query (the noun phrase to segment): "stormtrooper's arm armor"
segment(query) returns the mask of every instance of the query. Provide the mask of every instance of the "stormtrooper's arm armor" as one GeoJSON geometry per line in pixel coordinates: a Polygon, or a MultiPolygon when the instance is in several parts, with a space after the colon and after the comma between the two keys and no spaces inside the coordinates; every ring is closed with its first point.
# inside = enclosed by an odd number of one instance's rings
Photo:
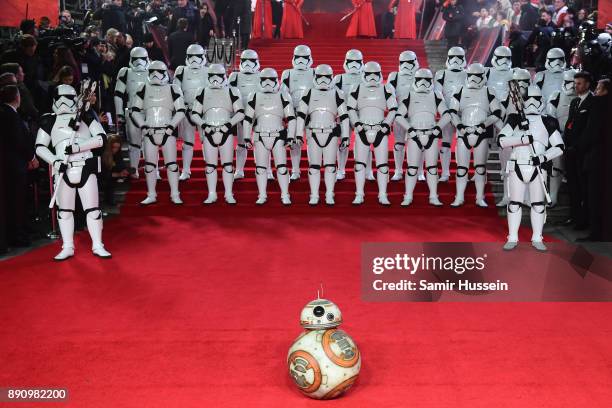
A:
{"type": "Polygon", "coordinates": [[[245,107],[245,111],[243,123],[243,128],[244,140],[251,142],[251,135],[252,129],[255,119],[255,113],[256,99],[257,93],[255,92],[249,96],[246,102],[245,107]]]}
{"type": "Polygon", "coordinates": [[[494,92],[491,92],[491,89],[487,87],[486,91],[489,104],[489,108],[490,114],[485,121],[485,126],[488,127],[494,124],[499,121],[501,121],[504,115],[503,108],[501,104],[497,98],[494,92]]]}
{"type": "Polygon", "coordinates": [[[556,119],[558,119],[558,112],[557,110],[559,105],[560,99],[560,91],[554,91],[547,102],[546,110],[548,114],[549,115],[556,119]]]}
{"type": "Polygon", "coordinates": [[[341,140],[348,140],[350,137],[350,126],[348,112],[342,93],[343,92],[337,89],[335,91],[335,97],[337,108],[338,118],[340,122],[341,134],[341,140]]]}
{"type": "Polygon", "coordinates": [[[181,88],[176,85],[172,84],[170,86],[174,109],[174,114],[169,124],[173,129],[176,129],[185,116],[185,104],[181,88]]]}
{"type": "Polygon", "coordinates": [[[386,84],[392,87],[394,91],[396,90],[398,78],[397,77],[398,73],[396,72],[391,72],[388,77],[387,80],[386,84]]]}
{"type": "Polygon", "coordinates": [[[563,140],[558,128],[558,123],[556,119],[548,116],[543,116],[542,120],[548,132],[549,136],[549,144],[547,150],[542,154],[546,157],[546,161],[550,161],[562,155],[565,148],[563,140]]]}
{"type": "Polygon", "coordinates": [[[440,117],[437,124],[438,127],[443,128],[451,121],[451,115],[441,92],[434,89],[434,93],[437,111],[440,117]]]}
{"type": "Polygon", "coordinates": [[[197,91],[197,95],[188,114],[191,120],[196,126],[200,127],[204,124],[203,117],[203,104],[206,88],[201,88],[197,91]]]}
{"type": "Polygon", "coordinates": [[[444,76],[444,70],[440,70],[435,73],[434,80],[434,89],[439,92],[443,92],[444,76]]]}
{"type": "Polygon", "coordinates": [[[448,114],[450,115],[451,121],[454,127],[456,127],[461,124],[461,119],[459,115],[460,111],[460,104],[463,87],[460,87],[457,93],[453,94],[450,101],[448,108],[448,114]]]}
{"type": "Polygon", "coordinates": [[[358,99],[361,86],[359,85],[354,88],[352,92],[349,93],[347,103],[347,108],[351,127],[355,127],[358,122],[360,122],[358,111],[357,112],[358,99]]]}
{"type": "Polygon", "coordinates": [[[175,72],[175,75],[173,80],[173,84],[177,85],[178,87],[182,89],[182,82],[184,74],[184,69],[185,67],[181,65],[182,66],[178,66],[175,72]]]}
{"type": "Polygon", "coordinates": [[[290,94],[291,89],[290,88],[290,70],[286,70],[282,72],[280,84],[280,92],[285,92],[289,94],[290,94]]]}
{"type": "Polygon", "coordinates": [[[502,148],[506,148],[524,145],[529,145],[533,139],[528,136],[530,135],[520,129],[520,116],[517,114],[510,114],[505,125],[501,130],[498,137],[498,145],[502,148]]]}
{"type": "Polygon", "coordinates": [[[103,147],[106,141],[106,134],[102,126],[96,119],[93,113],[88,112],[83,115],[82,122],[87,125],[90,133],[92,137],[88,140],[77,144],[78,148],[78,152],[86,151],[103,147]]]}
{"type": "Polygon", "coordinates": [[[130,116],[134,123],[138,128],[142,128],[145,124],[145,115],[143,111],[144,105],[144,101],[146,90],[146,84],[144,83],[139,85],[138,90],[136,91],[134,100],[131,111],[130,116]]]}
{"type": "Polygon", "coordinates": [[[298,105],[295,113],[297,117],[296,124],[296,134],[302,135],[304,133],[306,121],[308,115],[310,96],[311,98],[311,90],[308,90],[303,96],[300,101],[298,105]]]}
{"type": "Polygon", "coordinates": [[[339,75],[334,76],[333,82],[337,89],[341,90],[342,92],[342,85],[343,79],[341,74],[337,74],[339,75]]]}
{"type": "Polygon", "coordinates": [[[384,85],[384,93],[386,101],[387,113],[386,118],[382,121],[390,127],[392,125],[396,118],[398,110],[398,106],[397,101],[395,94],[394,88],[389,85],[384,85]]]}
{"type": "Polygon", "coordinates": [[[287,137],[289,141],[294,140],[296,135],[296,118],[294,109],[292,105],[292,100],[288,93],[281,91],[281,99],[283,106],[284,115],[287,122],[287,137]]]}
{"type": "Polygon", "coordinates": [[[228,82],[230,87],[237,87],[238,85],[238,75],[236,71],[232,71],[229,76],[228,78],[228,82]]]}
{"type": "Polygon", "coordinates": [[[52,129],[56,118],[55,114],[46,114],[41,117],[39,131],[38,129],[35,145],[36,150],[35,151],[37,156],[52,166],[57,159],[55,154],[49,147],[52,141],[51,136],[52,129]]]}
{"type": "Polygon", "coordinates": [[[410,103],[410,98],[412,94],[408,93],[407,97],[400,103],[395,120],[403,129],[407,129],[411,128],[409,121],[408,114],[408,110],[410,103]]]}
{"type": "Polygon", "coordinates": [[[115,112],[117,117],[123,117],[125,108],[127,105],[127,82],[128,68],[124,67],[120,69],[117,78],[114,92],[114,96],[115,112]]]}
{"type": "Polygon", "coordinates": [[[536,73],[533,80],[533,84],[538,86],[541,90],[544,84],[545,76],[544,72],[546,71],[540,71],[536,73]]]}
{"type": "Polygon", "coordinates": [[[231,86],[229,89],[230,98],[232,103],[234,114],[230,120],[231,127],[237,126],[236,125],[244,120],[244,112],[243,103],[241,99],[239,90],[231,86]]]}

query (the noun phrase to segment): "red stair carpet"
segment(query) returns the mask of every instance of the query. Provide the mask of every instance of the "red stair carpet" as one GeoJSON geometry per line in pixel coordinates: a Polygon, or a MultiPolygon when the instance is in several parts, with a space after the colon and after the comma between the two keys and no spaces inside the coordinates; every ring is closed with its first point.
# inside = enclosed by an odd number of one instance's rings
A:
{"type": "MultiPolygon", "coordinates": [[[[425,183],[419,183],[413,208],[399,208],[404,183],[393,183],[390,188],[393,207],[384,209],[376,204],[376,183],[367,183],[366,205],[356,208],[350,205],[353,195],[352,174],[337,186],[337,206],[308,207],[305,162],[301,180],[290,185],[294,206],[287,208],[280,205],[276,184],[269,183],[269,202],[263,207],[254,206],[256,194],[251,151],[246,178],[234,184],[238,206],[228,207],[222,200],[209,208],[200,204],[205,195],[202,158],[198,150],[191,180],[180,185],[185,204],[180,207],[169,205],[166,180],[159,182],[159,204],[142,209],[137,204],[145,195],[144,179],[133,184],[120,216],[105,223],[104,237],[114,259],[103,261],[91,256],[87,234],[77,234],[77,257],[61,264],[50,261],[60,246],[53,244],[0,263],[0,387],[66,387],[69,391],[68,403],[4,404],[19,407],[137,408],[212,407],[377,407],[609,407],[612,400],[612,339],[611,308],[608,304],[520,303],[364,303],[360,296],[360,250],[362,242],[461,241],[504,241],[506,223],[493,209],[474,208],[473,185],[469,186],[466,205],[460,209],[428,207],[425,183]],[[287,350],[300,332],[299,315],[302,307],[315,296],[320,283],[324,284],[324,295],[338,303],[345,318],[344,328],[357,342],[364,361],[358,384],[341,399],[325,402],[312,401],[296,392],[285,366],[287,350]]],[[[441,184],[441,199],[447,206],[452,199],[454,183],[441,184]]],[[[520,237],[528,242],[529,230],[520,237]]],[[[314,48],[315,58],[324,53],[314,48]]],[[[348,44],[336,44],[343,51],[348,44]]]]}

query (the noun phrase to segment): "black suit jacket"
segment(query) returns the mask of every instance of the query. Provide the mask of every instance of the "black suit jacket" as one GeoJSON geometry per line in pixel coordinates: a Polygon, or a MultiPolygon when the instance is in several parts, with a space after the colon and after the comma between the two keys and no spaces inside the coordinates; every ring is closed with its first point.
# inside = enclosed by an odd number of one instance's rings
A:
{"type": "Polygon", "coordinates": [[[564,132],[564,141],[567,148],[573,148],[577,146],[580,140],[584,137],[584,133],[587,126],[590,114],[593,110],[594,96],[590,93],[581,104],[578,96],[571,102],[569,112],[568,118],[564,132]]]}
{"type": "Polygon", "coordinates": [[[27,166],[29,161],[33,159],[34,155],[34,142],[33,137],[18,113],[9,106],[5,104],[0,104],[0,120],[3,130],[1,135],[2,139],[2,148],[5,149],[2,159],[3,172],[9,176],[22,176],[27,174],[27,166]]]}
{"type": "Polygon", "coordinates": [[[186,53],[187,49],[191,44],[195,43],[194,34],[188,31],[177,31],[168,36],[168,47],[170,62],[170,66],[172,70],[176,70],[179,65],[185,65],[186,53]]]}

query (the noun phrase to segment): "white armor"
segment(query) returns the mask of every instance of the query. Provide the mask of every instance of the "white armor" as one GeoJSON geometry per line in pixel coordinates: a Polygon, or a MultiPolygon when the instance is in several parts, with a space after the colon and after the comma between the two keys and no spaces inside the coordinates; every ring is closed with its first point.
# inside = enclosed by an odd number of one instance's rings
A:
{"type": "Polygon", "coordinates": [[[203,204],[211,204],[217,201],[217,192],[216,194],[218,160],[221,159],[222,176],[225,192],[225,201],[232,205],[236,203],[233,194],[233,181],[234,177],[233,158],[233,129],[244,117],[244,110],[238,89],[227,86],[227,81],[225,69],[222,65],[214,64],[209,67],[207,86],[201,89],[193,104],[190,115],[192,121],[198,126],[203,145],[204,156],[206,163],[206,176],[208,191],[208,195],[203,204]]]}
{"type": "MultiPolygon", "coordinates": [[[[250,49],[246,49],[241,53],[240,60],[240,71],[233,71],[229,77],[229,85],[239,90],[242,102],[246,103],[250,95],[256,92],[259,88],[260,76],[260,64],[258,55],[256,51],[250,49]]],[[[239,179],[244,178],[244,169],[247,158],[247,147],[245,143],[245,136],[243,133],[243,127],[241,122],[237,127],[236,165],[235,179],[239,179]]],[[[268,168],[269,176],[272,170],[268,168]]]]}
{"type": "MultiPolygon", "coordinates": [[[[313,85],[314,75],[314,70],[312,67],[313,61],[310,48],[305,45],[299,45],[295,47],[292,60],[293,68],[283,71],[281,78],[282,87],[290,94],[294,110],[297,110],[301,99],[313,85]]],[[[300,168],[301,152],[303,141],[303,134],[296,134],[296,141],[291,145],[290,152],[292,165],[291,176],[291,180],[297,180],[300,176],[300,168]]]]}
{"type": "MultiPolygon", "coordinates": [[[[446,63],[446,69],[437,71],[435,75],[435,89],[443,94],[447,106],[450,106],[452,96],[466,83],[466,75],[465,71],[466,63],[465,51],[460,47],[451,47],[448,52],[446,63]]],[[[450,174],[451,150],[451,144],[453,136],[455,130],[450,123],[442,129],[442,140],[440,153],[442,173],[439,181],[448,181],[450,174]]]]}
{"type": "Polygon", "coordinates": [[[438,140],[442,137],[441,128],[451,121],[442,93],[434,90],[432,72],[427,69],[419,69],[415,75],[412,89],[401,102],[396,120],[400,125],[402,129],[406,129],[406,134],[408,141],[408,165],[406,175],[406,190],[401,206],[408,206],[412,203],[414,190],[417,180],[418,169],[421,167],[424,155],[427,169],[426,178],[430,193],[429,204],[436,206],[442,205],[438,198],[437,190],[438,176],[437,168],[438,158],[438,140]],[[440,120],[436,122],[436,114],[440,114],[440,120]]]}
{"type": "Polygon", "coordinates": [[[281,191],[281,202],[285,205],[291,204],[288,188],[289,184],[289,176],[287,167],[286,146],[294,144],[296,124],[293,106],[290,95],[280,88],[277,72],[271,68],[266,68],[261,71],[260,78],[260,90],[251,95],[245,105],[244,129],[247,146],[253,145],[254,149],[256,165],[256,177],[259,195],[256,204],[261,205],[267,201],[267,179],[266,174],[267,166],[270,161],[270,154],[273,154],[278,181],[281,191]],[[286,119],[287,129],[283,126],[286,119]],[[251,139],[251,130],[253,134],[251,139]]]}
{"type": "Polygon", "coordinates": [[[546,102],[554,92],[560,90],[563,84],[563,74],[566,67],[565,55],[562,49],[558,48],[552,48],[547,52],[545,64],[546,70],[535,73],[534,84],[538,86],[542,91],[543,98],[546,102]]]}
{"type": "Polygon", "coordinates": [[[452,98],[449,107],[453,123],[457,129],[457,144],[456,151],[457,163],[456,186],[456,197],[451,206],[458,207],[464,204],[464,193],[468,182],[467,178],[472,148],[474,152],[474,162],[476,194],[476,204],[480,207],[486,207],[487,205],[484,199],[486,179],[486,162],[488,154],[487,128],[502,118],[502,107],[491,90],[486,87],[485,69],[480,63],[470,64],[466,71],[467,75],[466,83],[452,98]]]}
{"type": "Polygon", "coordinates": [[[324,167],[326,191],[325,202],[329,205],[334,205],[334,187],[336,179],[336,158],[340,144],[346,149],[348,145],[350,132],[348,116],[345,103],[338,89],[333,85],[333,69],[328,65],[318,65],[315,71],[314,87],[303,96],[297,112],[297,121],[296,134],[303,134],[306,129],[309,164],[308,176],[311,191],[309,205],[317,205],[319,201],[319,190],[321,175],[321,167],[324,167]]]}
{"type": "MultiPolygon", "coordinates": [[[[390,73],[387,80],[387,84],[393,87],[398,105],[406,98],[411,90],[415,73],[420,68],[416,54],[412,51],[403,51],[399,56],[399,70],[390,73]]],[[[405,155],[406,138],[405,137],[407,129],[403,128],[397,120],[394,124],[393,132],[395,140],[394,147],[395,172],[391,180],[398,181],[402,179],[403,167],[403,163],[405,155]]]]}
{"type": "Polygon", "coordinates": [[[529,86],[524,111],[527,123],[521,123],[521,117],[517,114],[510,115],[507,123],[500,133],[499,144],[503,147],[512,147],[511,159],[508,163],[510,199],[508,206],[508,221],[509,233],[504,249],[509,250],[514,249],[518,242],[518,232],[522,216],[521,204],[527,187],[531,200],[531,224],[533,232],[532,243],[535,248],[542,251],[547,249],[542,241],[542,232],[546,217],[545,192],[543,188],[546,175],[545,166],[563,153],[563,142],[554,119],[540,115],[545,107],[541,90],[536,86],[529,86]],[[538,166],[542,171],[538,175],[538,166]]]}
{"type": "MultiPolygon", "coordinates": [[[[186,110],[192,106],[198,91],[206,85],[206,78],[207,72],[205,50],[198,44],[192,44],[187,48],[186,55],[186,65],[177,67],[173,83],[182,89],[186,110]]],[[[179,180],[183,181],[189,179],[191,174],[191,164],[193,155],[195,136],[195,128],[187,115],[181,122],[179,128],[179,135],[183,138],[182,153],[183,168],[179,180]]]]}
{"type": "Polygon", "coordinates": [[[130,53],[130,68],[125,67],[121,68],[118,74],[115,89],[114,99],[117,121],[118,126],[125,125],[125,129],[127,140],[129,144],[128,149],[129,154],[130,166],[133,170],[132,177],[138,178],[138,167],[141,155],[142,143],[142,136],[140,131],[131,118],[131,109],[134,103],[137,91],[147,80],[147,67],[149,63],[148,55],[146,49],[141,47],[134,47],[130,53]]]}
{"type": "Polygon", "coordinates": [[[103,221],[99,201],[97,175],[100,171],[100,157],[94,157],[92,149],[101,148],[105,143],[106,135],[102,126],[91,112],[85,112],[78,124],[74,124],[77,112],[77,96],[75,91],[70,85],[59,85],[55,90],[53,96],[53,113],[42,116],[36,140],[36,154],[43,160],[53,166],[54,179],[61,178],[56,184],[57,188],[56,202],[58,223],[63,242],[62,250],[54,259],[60,261],[74,256],[74,217],[76,193],[78,192],[86,217],[88,230],[92,240],[92,250],[94,255],[104,258],[110,258],[111,254],[105,249],[102,240],[103,221]]]}
{"type": "MultiPolygon", "coordinates": [[[[334,77],[334,82],[337,88],[342,91],[342,96],[346,104],[351,91],[358,85],[361,84],[363,68],[363,56],[360,50],[352,49],[346,52],[344,63],[343,65],[345,72],[334,77]]],[[[345,170],[350,148],[343,149],[341,145],[338,152],[338,163],[337,180],[343,180],[345,177],[345,170]]],[[[371,171],[371,160],[367,160],[370,164],[369,168],[371,171]]]]}
{"type": "Polygon", "coordinates": [[[157,180],[156,170],[158,163],[158,151],[161,146],[170,189],[171,202],[178,205],[182,203],[179,192],[179,176],[176,141],[178,124],[183,120],[185,113],[185,104],[180,87],[174,84],[170,84],[166,65],[160,61],[153,61],[148,67],[148,82],[142,85],[136,93],[135,101],[132,107],[132,120],[141,130],[144,141],[145,169],[147,188],[147,196],[140,204],[149,205],[157,202],[156,184],[157,180]]]}
{"type": "Polygon", "coordinates": [[[513,74],[512,65],[512,54],[510,49],[505,46],[500,46],[495,49],[491,62],[492,67],[487,70],[487,85],[495,94],[498,101],[505,101],[508,95],[509,86],[509,82],[512,78],[513,74]]]}
{"type": "MultiPolygon", "coordinates": [[[[576,71],[572,69],[564,72],[564,82],[561,90],[553,92],[547,103],[547,111],[550,116],[556,119],[561,133],[563,133],[569,114],[569,109],[571,101],[577,97],[575,90],[574,78],[576,71]]],[[[555,206],[557,203],[559,191],[564,172],[563,157],[559,156],[552,161],[552,168],[550,174],[550,188],[551,206],[555,206]]]]}
{"type": "MultiPolygon", "coordinates": [[[[507,174],[504,170],[511,154],[511,148],[501,148],[500,146],[499,155],[500,163],[502,171],[501,176],[503,183],[503,198],[495,205],[498,207],[507,207],[509,194],[508,189],[507,174]]],[[[513,73],[512,80],[516,81],[523,98],[527,95],[527,90],[531,83],[531,76],[528,70],[520,68],[514,68],[513,73]]],[[[517,112],[516,106],[514,106],[508,93],[507,92],[505,100],[501,101],[504,114],[504,119],[503,123],[505,124],[507,118],[512,114],[516,114],[517,112]]]]}
{"type": "Polygon", "coordinates": [[[377,62],[369,62],[364,65],[363,80],[350,94],[347,106],[350,120],[355,130],[356,135],[355,146],[355,170],[356,194],[353,205],[361,205],[364,201],[364,194],[366,159],[372,145],[376,160],[379,204],[390,205],[387,195],[387,186],[389,179],[388,154],[388,139],[392,124],[395,119],[397,111],[397,101],[392,87],[388,85],[383,85],[381,67],[377,62]]]}

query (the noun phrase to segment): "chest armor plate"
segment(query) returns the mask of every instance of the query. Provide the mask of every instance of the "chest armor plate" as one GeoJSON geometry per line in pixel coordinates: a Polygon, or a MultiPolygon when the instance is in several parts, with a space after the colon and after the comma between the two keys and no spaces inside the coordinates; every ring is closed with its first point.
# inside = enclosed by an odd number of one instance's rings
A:
{"type": "MultiPolygon", "coordinates": [[[[527,115],[527,119],[529,120],[529,129],[534,139],[533,146],[536,154],[542,154],[547,150],[549,143],[549,137],[548,132],[542,120],[540,115],[527,115]]],[[[531,146],[528,145],[522,146],[513,147],[512,157],[514,158],[527,159],[533,155],[531,146]]]]}
{"type": "Polygon", "coordinates": [[[291,69],[290,73],[289,84],[289,89],[292,99],[294,106],[298,106],[300,100],[306,91],[313,86],[314,70],[310,69],[304,70],[291,69]]]}
{"type": "Polygon", "coordinates": [[[259,73],[251,74],[241,73],[237,73],[237,87],[239,90],[243,101],[246,101],[251,94],[257,91],[259,85],[260,77],[259,73]]]}
{"type": "Polygon", "coordinates": [[[327,128],[335,126],[335,119],[337,115],[336,93],[335,89],[329,90],[324,90],[312,89],[308,112],[309,114],[309,127],[314,128],[327,128]]]}
{"type": "Polygon", "coordinates": [[[489,104],[487,94],[487,88],[485,87],[478,89],[473,89],[464,87],[462,91],[460,106],[462,124],[466,126],[473,126],[481,124],[485,121],[489,113],[489,104]]]}
{"type": "Polygon", "coordinates": [[[267,93],[259,92],[256,97],[255,116],[256,125],[255,128],[256,131],[277,131],[283,128],[284,111],[280,93],[267,93]]]}
{"type": "Polygon", "coordinates": [[[410,92],[410,103],[408,109],[408,119],[412,127],[419,129],[432,129],[435,125],[435,117],[437,109],[435,101],[435,95],[433,91],[428,93],[410,92]]]}
{"type": "Polygon", "coordinates": [[[127,79],[126,84],[126,88],[128,96],[128,106],[131,106],[134,100],[136,92],[141,84],[146,83],[148,77],[147,75],[147,71],[135,71],[132,69],[128,69],[127,79]]]}
{"type": "Polygon", "coordinates": [[[191,106],[197,95],[197,90],[202,87],[206,86],[206,69],[194,69],[185,67],[183,74],[183,78],[181,82],[182,87],[183,95],[186,105],[191,106]]]}
{"type": "Polygon", "coordinates": [[[410,91],[413,83],[413,76],[408,75],[397,74],[397,85],[395,88],[397,101],[399,102],[406,98],[410,91]]]}
{"type": "Polygon", "coordinates": [[[467,78],[467,74],[463,71],[459,71],[455,72],[450,70],[444,70],[444,82],[442,92],[446,102],[449,103],[451,98],[465,83],[467,78]]]}
{"type": "Polygon", "coordinates": [[[563,77],[564,73],[562,72],[555,73],[547,71],[544,71],[544,79],[542,87],[542,92],[543,100],[546,101],[549,99],[553,92],[561,90],[563,83],[563,77]]]}
{"type": "Polygon", "coordinates": [[[498,100],[505,100],[508,94],[509,88],[508,82],[512,79],[512,75],[513,75],[511,70],[501,70],[491,69],[489,72],[489,77],[487,82],[487,86],[491,88],[495,93],[498,100]]]}
{"type": "MultiPolygon", "coordinates": [[[[51,132],[51,140],[57,157],[62,160],[65,158],[64,152],[66,147],[70,144],[70,140],[74,131],[69,126],[70,120],[76,115],[72,114],[66,114],[64,115],[57,115],[54,125],[51,132]]],[[[73,143],[81,143],[90,139],[91,135],[89,129],[85,123],[81,122],[73,143]]],[[[94,156],[90,150],[76,154],[70,156],[70,161],[79,161],[94,156]]]]}
{"type": "Polygon", "coordinates": [[[348,96],[355,87],[361,83],[361,74],[355,74],[343,73],[342,76],[342,90],[344,94],[346,99],[348,99],[348,96]]]}
{"type": "Polygon", "coordinates": [[[171,91],[171,86],[167,84],[158,86],[154,85],[147,85],[145,92],[144,108],[146,124],[151,127],[164,127],[168,125],[173,115],[174,107],[171,91]]]}
{"type": "Polygon", "coordinates": [[[229,121],[233,110],[231,101],[229,88],[223,88],[219,89],[207,88],[204,94],[203,107],[203,118],[205,123],[211,125],[220,125],[229,121]]]}

